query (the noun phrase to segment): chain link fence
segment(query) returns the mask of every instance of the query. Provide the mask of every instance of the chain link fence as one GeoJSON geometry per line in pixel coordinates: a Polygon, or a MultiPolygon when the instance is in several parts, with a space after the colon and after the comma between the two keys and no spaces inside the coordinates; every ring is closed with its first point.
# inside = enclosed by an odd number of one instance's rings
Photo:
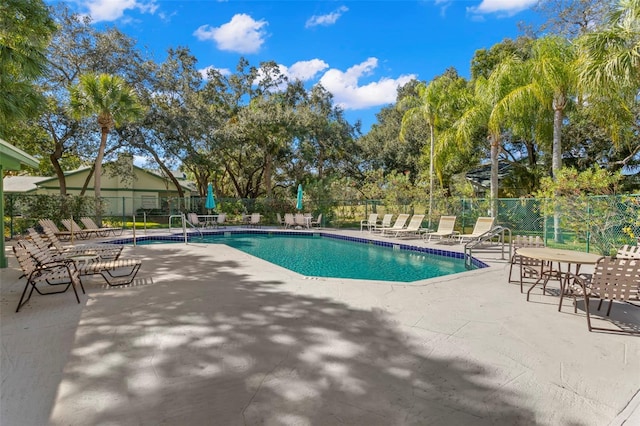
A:
{"type": "MultiPolygon", "coordinates": [[[[608,254],[625,244],[637,244],[640,233],[640,194],[613,196],[582,196],[547,199],[522,198],[516,199],[499,199],[495,205],[498,224],[511,229],[513,235],[540,235],[548,246],[608,254]]],[[[130,228],[134,219],[139,223],[144,217],[149,227],[168,227],[169,216],[185,212],[210,213],[204,206],[205,199],[197,197],[183,199],[173,198],[131,198],[117,197],[96,199],[92,197],[12,194],[5,194],[5,236],[11,238],[23,234],[28,227],[36,226],[39,218],[50,218],[59,223],[61,218],[89,216],[93,218],[101,217],[103,223],[130,228]]],[[[457,217],[456,229],[463,233],[471,231],[478,217],[491,215],[491,200],[485,199],[434,197],[431,215],[429,215],[428,200],[405,199],[389,205],[382,200],[321,200],[305,199],[303,211],[314,215],[323,214],[322,223],[323,227],[348,228],[359,228],[359,223],[371,213],[378,213],[379,217],[388,213],[426,214],[424,226],[436,228],[440,215],[453,215],[457,217]]],[[[224,198],[218,200],[214,213],[226,213],[231,220],[243,214],[257,212],[262,214],[264,224],[277,225],[276,215],[295,211],[296,199],[238,199],[224,198]]]]}

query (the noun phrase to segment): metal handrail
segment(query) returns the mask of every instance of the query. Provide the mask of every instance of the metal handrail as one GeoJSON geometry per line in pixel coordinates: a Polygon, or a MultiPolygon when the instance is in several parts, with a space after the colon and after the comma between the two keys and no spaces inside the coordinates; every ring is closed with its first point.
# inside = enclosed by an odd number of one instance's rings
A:
{"type": "MultiPolygon", "coordinates": [[[[466,243],[464,248],[465,266],[468,270],[472,268],[472,254],[475,247],[495,237],[499,237],[499,244],[501,244],[501,258],[505,260],[505,233],[508,234],[509,240],[511,242],[511,230],[508,228],[500,226],[495,226],[490,230],[482,234],[476,238],[466,243]]],[[[512,247],[510,242],[508,245],[509,259],[511,258],[512,247]]]]}

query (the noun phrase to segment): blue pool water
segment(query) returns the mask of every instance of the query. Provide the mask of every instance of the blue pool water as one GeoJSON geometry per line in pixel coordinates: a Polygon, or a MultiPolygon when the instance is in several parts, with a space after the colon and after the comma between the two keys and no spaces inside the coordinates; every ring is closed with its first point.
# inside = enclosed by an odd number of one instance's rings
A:
{"type": "MultiPolygon", "coordinates": [[[[307,234],[292,235],[274,234],[221,234],[207,235],[192,241],[214,244],[225,244],[262,259],[304,275],[309,276],[409,282],[452,274],[465,271],[464,259],[408,250],[401,250],[378,245],[307,234]]],[[[158,241],[142,241],[137,244],[152,244],[158,241]]]]}

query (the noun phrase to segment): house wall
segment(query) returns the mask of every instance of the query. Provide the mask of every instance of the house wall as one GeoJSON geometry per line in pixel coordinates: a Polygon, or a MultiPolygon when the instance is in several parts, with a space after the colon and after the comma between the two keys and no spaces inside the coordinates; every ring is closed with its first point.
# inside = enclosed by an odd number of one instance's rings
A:
{"type": "MultiPolygon", "coordinates": [[[[114,175],[108,171],[108,164],[103,171],[101,182],[101,196],[107,203],[105,215],[132,215],[139,209],[157,209],[162,208],[167,204],[166,200],[170,198],[177,198],[179,194],[170,180],[132,165],[132,176],[114,175]]],[[[79,195],[88,175],[90,170],[86,169],[68,174],[66,177],[67,193],[71,195],[79,195]]],[[[56,178],[41,183],[37,193],[59,194],[59,182],[56,178]]],[[[94,191],[94,177],[92,176],[86,190],[85,195],[91,196],[94,191]]],[[[188,189],[183,187],[185,199],[190,197],[191,193],[188,189]]]]}

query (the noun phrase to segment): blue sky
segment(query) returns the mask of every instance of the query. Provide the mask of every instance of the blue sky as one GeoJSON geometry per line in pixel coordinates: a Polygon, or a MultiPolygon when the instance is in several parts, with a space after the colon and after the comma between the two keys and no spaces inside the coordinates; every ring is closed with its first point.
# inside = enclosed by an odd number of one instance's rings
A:
{"type": "Polygon", "coordinates": [[[337,1],[283,0],[279,1],[159,0],[69,0],[68,4],[77,12],[91,16],[96,26],[113,25],[138,41],[140,46],[146,48],[160,61],[164,60],[168,47],[187,46],[198,59],[200,70],[212,67],[228,71],[234,69],[240,57],[245,57],[251,65],[258,66],[261,61],[274,60],[290,77],[302,79],[308,86],[320,82],[331,92],[351,123],[361,119],[365,133],[375,121],[375,114],[383,107],[394,102],[397,87],[414,78],[428,81],[451,66],[468,78],[470,62],[476,49],[488,48],[506,38],[515,38],[518,34],[517,22],[535,22],[540,18],[529,9],[537,0],[461,0],[337,1]]]}

